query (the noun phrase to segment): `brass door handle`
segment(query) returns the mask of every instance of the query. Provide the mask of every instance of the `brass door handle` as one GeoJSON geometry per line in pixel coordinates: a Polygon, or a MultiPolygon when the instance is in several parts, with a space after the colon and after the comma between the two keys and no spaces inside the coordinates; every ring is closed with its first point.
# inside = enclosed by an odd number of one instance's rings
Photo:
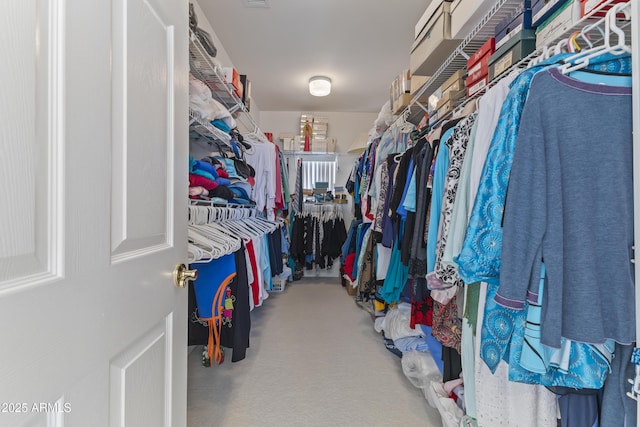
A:
{"type": "Polygon", "coordinates": [[[178,264],[174,270],[173,277],[175,285],[181,288],[185,288],[189,280],[196,280],[198,276],[198,270],[188,270],[185,264],[178,264]]]}

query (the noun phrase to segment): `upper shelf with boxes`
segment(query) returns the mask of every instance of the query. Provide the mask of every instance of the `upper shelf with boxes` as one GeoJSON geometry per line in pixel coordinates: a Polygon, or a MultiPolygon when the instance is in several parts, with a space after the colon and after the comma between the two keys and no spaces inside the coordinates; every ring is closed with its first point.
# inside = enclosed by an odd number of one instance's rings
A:
{"type": "MultiPolygon", "coordinates": [[[[190,71],[192,75],[207,85],[211,90],[213,97],[225,107],[242,127],[242,131],[254,134],[259,139],[265,141],[267,140],[250,114],[251,84],[246,75],[241,75],[234,67],[222,67],[214,61],[196,35],[191,31],[189,45],[190,71]]],[[[207,125],[192,115],[192,120],[199,125],[200,131],[207,125]]]]}
{"type": "Polygon", "coordinates": [[[486,43],[490,38],[495,36],[495,27],[522,7],[522,0],[459,0],[451,1],[433,0],[415,27],[415,40],[411,48],[410,71],[412,76],[418,75],[430,77],[425,84],[413,97],[428,97],[456,72],[466,68],[468,59],[486,43]]]}
{"type": "Polygon", "coordinates": [[[408,75],[411,92],[393,106],[393,113],[415,118],[412,122],[416,124],[428,113],[430,126],[445,118],[464,100],[480,94],[508,70],[526,60],[535,51],[555,43],[589,21],[600,17],[615,3],[626,2],[622,0],[498,0],[457,0],[451,1],[433,0],[416,25],[408,75]],[[413,83],[414,79],[421,83],[418,89],[413,83]]]}

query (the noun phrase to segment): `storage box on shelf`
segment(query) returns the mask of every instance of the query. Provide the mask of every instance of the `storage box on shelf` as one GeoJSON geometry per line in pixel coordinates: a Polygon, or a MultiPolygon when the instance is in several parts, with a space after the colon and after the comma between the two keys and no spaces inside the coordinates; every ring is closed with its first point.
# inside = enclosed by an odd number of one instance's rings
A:
{"type": "Polygon", "coordinates": [[[319,140],[313,139],[311,144],[311,148],[312,152],[327,152],[328,150],[327,140],[319,140]]]}
{"type": "Polygon", "coordinates": [[[461,39],[471,32],[472,29],[478,25],[483,17],[490,11],[491,7],[495,4],[495,0],[453,0],[450,8],[451,18],[451,36],[455,39],[461,39]]]}
{"type": "Polygon", "coordinates": [[[415,107],[406,110],[406,121],[417,126],[423,121],[427,113],[429,100],[427,96],[415,96],[420,92],[422,87],[426,84],[430,77],[426,76],[413,75],[411,78],[411,89],[409,103],[410,104],[413,99],[415,107]]]}
{"type": "Polygon", "coordinates": [[[460,43],[460,39],[451,39],[450,2],[434,1],[427,10],[427,12],[433,11],[416,38],[411,49],[410,62],[410,74],[427,75],[432,75],[455,47],[460,43]],[[433,8],[433,3],[436,3],[437,7],[433,8]]]}
{"type": "Polygon", "coordinates": [[[242,99],[243,93],[243,89],[242,84],[240,79],[240,75],[236,69],[232,67],[223,67],[223,74],[225,79],[225,83],[233,85],[234,92],[239,99],[242,99]]]}
{"type": "Polygon", "coordinates": [[[495,52],[496,46],[496,39],[492,37],[487,40],[467,61],[467,72],[469,76],[473,75],[475,72],[474,67],[481,61],[489,56],[495,52]]]}
{"type": "Polygon", "coordinates": [[[410,89],[410,93],[415,94],[428,81],[430,77],[429,76],[413,75],[411,76],[410,89]]]}
{"type": "Polygon", "coordinates": [[[536,30],[536,48],[540,48],[559,38],[559,36],[574,26],[581,18],[581,2],[578,0],[571,0],[565,4],[539,26],[536,30]]]}
{"type": "Polygon", "coordinates": [[[404,109],[409,103],[411,99],[411,74],[409,70],[405,70],[397,76],[392,82],[390,86],[390,100],[392,113],[396,114],[404,109]]]}
{"type": "Polygon", "coordinates": [[[209,56],[195,34],[191,33],[189,41],[189,53],[190,71],[192,75],[202,81],[211,89],[213,97],[227,108],[237,121],[242,132],[246,131],[252,133],[259,139],[263,141],[267,140],[263,133],[261,132],[252,116],[248,113],[248,109],[236,92],[236,87],[227,83],[221,67],[209,56]]]}
{"type": "Polygon", "coordinates": [[[498,76],[535,50],[535,30],[531,29],[523,30],[516,34],[504,45],[493,54],[489,59],[489,80],[492,80],[498,76]]]}
{"type": "Polygon", "coordinates": [[[411,94],[409,93],[403,93],[403,94],[394,100],[392,111],[394,115],[398,114],[408,106],[412,98],[411,94]]]}
{"type": "Polygon", "coordinates": [[[439,100],[436,105],[436,110],[439,110],[447,103],[455,104],[457,100],[458,101],[464,98],[466,92],[464,88],[456,92],[454,91],[447,91],[439,100]]]}
{"type": "Polygon", "coordinates": [[[597,17],[603,17],[606,15],[606,11],[610,9],[613,5],[613,4],[625,2],[629,0],[580,0],[581,12],[581,17],[588,15],[598,8],[598,12],[592,14],[592,16],[597,17]],[[602,6],[606,1],[607,5],[603,7],[602,6]]]}
{"type": "MultiPolygon", "coordinates": [[[[430,77],[428,76],[412,75],[410,85],[410,93],[412,99],[425,84],[426,84],[430,77]]],[[[417,101],[424,105],[428,102],[428,97],[417,97],[417,101]]]]}
{"type": "Polygon", "coordinates": [[[467,62],[467,77],[465,83],[467,96],[472,96],[485,87],[488,82],[488,62],[489,58],[495,51],[495,46],[496,40],[492,37],[475,53],[471,56],[467,62]]]}
{"type": "Polygon", "coordinates": [[[405,70],[394,78],[390,86],[390,96],[391,106],[403,93],[410,93],[411,75],[410,70],[405,70]]]}
{"type": "Polygon", "coordinates": [[[328,118],[324,117],[314,117],[312,128],[312,133],[313,137],[318,139],[323,140],[327,138],[328,130],[328,118]]]}
{"type": "MultiPolygon", "coordinates": [[[[506,17],[512,15],[515,10],[522,6],[522,0],[494,0],[491,8],[479,21],[477,25],[461,40],[456,40],[449,49],[439,53],[441,58],[446,55],[439,63],[433,59],[437,63],[430,62],[430,68],[437,67],[433,73],[427,72],[415,71],[417,59],[415,52],[411,54],[414,62],[411,68],[413,73],[427,74],[431,76],[418,92],[412,94],[412,98],[409,107],[413,113],[415,103],[424,104],[439,88],[442,84],[456,72],[465,68],[468,57],[474,54],[489,38],[494,36],[495,26],[506,17]]],[[[435,12],[436,8],[442,6],[441,2],[435,1],[429,8],[416,27],[416,35],[427,26],[427,22],[435,12]]],[[[429,123],[434,123],[438,119],[433,111],[434,105],[429,112],[429,123]]],[[[464,80],[463,80],[457,90],[464,89],[464,80]]],[[[417,39],[414,43],[414,47],[421,41],[417,39]]],[[[444,28],[444,24],[439,28],[444,28]]]]}
{"type": "Polygon", "coordinates": [[[533,0],[531,5],[532,11],[532,25],[534,28],[540,25],[561,7],[571,0],[533,0]]]}
{"type": "Polygon", "coordinates": [[[433,95],[437,100],[435,107],[437,118],[441,119],[452,109],[456,101],[464,97],[465,91],[465,83],[466,69],[462,68],[454,73],[435,91],[433,95]]]}
{"type": "Polygon", "coordinates": [[[465,76],[467,71],[464,67],[454,72],[440,87],[440,91],[442,98],[449,92],[457,92],[464,89],[464,84],[465,76]]]}
{"type": "Polygon", "coordinates": [[[425,12],[421,16],[417,22],[414,28],[414,39],[418,39],[420,34],[436,10],[444,0],[427,0],[427,6],[425,12]]]}
{"type": "Polygon", "coordinates": [[[336,148],[336,140],[334,136],[330,138],[325,138],[321,139],[313,138],[311,144],[312,152],[317,153],[334,153],[336,148]]]}
{"type": "Polygon", "coordinates": [[[432,126],[443,118],[454,109],[460,99],[464,97],[465,91],[465,81],[466,69],[463,68],[455,72],[436,90],[431,95],[431,99],[429,105],[429,125],[432,126]]]}
{"type": "Polygon", "coordinates": [[[514,14],[507,17],[498,24],[495,29],[495,48],[498,49],[502,46],[507,43],[509,39],[522,30],[532,28],[532,13],[530,1],[524,0],[521,7],[514,11],[514,14]]]}
{"type": "Polygon", "coordinates": [[[441,104],[437,111],[437,115],[438,121],[446,117],[449,113],[453,111],[457,103],[453,100],[448,100],[441,104]]]}
{"type": "Polygon", "coordinates": [[[483,73],[487,70],[487,74],[482,74],[484,76],[474,82],[467,82],[467,97],[473,96],[482,90],[486,88],[489,83],[489,73],[488,69],[483,69],[483,73]]]}
{"type": "Polygon", "coordinates": [[[449,113],[459,104],[460,100],[464,98],[465,94],[465,90],[464,88],[457,92],[451,91],[447,91],[440,99],[436,105],[436,119],[440,120],[440,119],[444,118],[449,113]]]}

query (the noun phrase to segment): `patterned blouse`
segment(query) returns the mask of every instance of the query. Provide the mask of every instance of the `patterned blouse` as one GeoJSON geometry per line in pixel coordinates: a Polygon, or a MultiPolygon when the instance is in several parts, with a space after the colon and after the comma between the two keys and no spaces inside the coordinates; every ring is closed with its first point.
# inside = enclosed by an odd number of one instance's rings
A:
{"type": "Polygon", "coordinates": [[[444,195],[442,203],[439,232],[436,247],[436,263],[434,272],[430,273],[427,278],[429,282],[429,289],[444,289],[456,285],[462,285],[463,283],[457,274],[454,266],[443,263],[442,261],[449,233],[459,179],[464,159],[472,128],[478,115],[474,113],[463,119],[456,125],[453,135],[446,142],[449,149],[449,154],[450,162],[444,189],[444,195]]]}

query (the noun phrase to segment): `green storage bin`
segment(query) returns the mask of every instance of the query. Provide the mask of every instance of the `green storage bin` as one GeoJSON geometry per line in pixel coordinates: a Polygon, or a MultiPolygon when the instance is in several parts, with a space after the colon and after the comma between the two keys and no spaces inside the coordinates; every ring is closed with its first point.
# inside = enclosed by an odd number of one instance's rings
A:
{"type": "Polygon", "coordinates": [[[488,62],[489,66],[489,80],[492,80],[501,74],[519,61],[533,52],[536,48],[535,29],[525,29],[514,35],[490,57],[488,62]]]}

